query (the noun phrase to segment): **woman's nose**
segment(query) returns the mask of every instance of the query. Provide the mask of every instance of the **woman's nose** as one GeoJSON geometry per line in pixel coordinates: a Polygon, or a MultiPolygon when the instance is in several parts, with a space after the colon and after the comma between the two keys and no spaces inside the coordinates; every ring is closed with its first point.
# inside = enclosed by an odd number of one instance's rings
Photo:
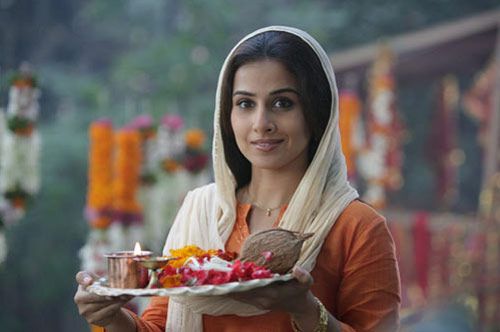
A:
{"type": "Polygon", "coordinates": [[[273,132],[276,128],[276,126],[273,120],[272,116],[266,108],[267,107],[261,106],[263,107],[258,107],[258,108],[255,113],[254,121],[253,126],[254,127],[254,131],[262,133],[266,133],[273,132]]]}

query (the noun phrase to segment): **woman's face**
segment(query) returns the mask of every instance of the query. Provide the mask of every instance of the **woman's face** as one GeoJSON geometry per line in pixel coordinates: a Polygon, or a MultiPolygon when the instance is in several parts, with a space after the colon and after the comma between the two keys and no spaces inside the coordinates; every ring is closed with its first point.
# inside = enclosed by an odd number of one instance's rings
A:
{"type": "Polygon", "coordinates": [[[308,164],[308,147],[311,135],[304,118],[303,110],[299,94],[298,83],[296,79],[286,68],[283,64],[275,60],[262,60],[244,64],[235,73],[232,99],[231,122],[238,148],[249,161],[254,169],[285,170],[305,171],[308,164]]]}

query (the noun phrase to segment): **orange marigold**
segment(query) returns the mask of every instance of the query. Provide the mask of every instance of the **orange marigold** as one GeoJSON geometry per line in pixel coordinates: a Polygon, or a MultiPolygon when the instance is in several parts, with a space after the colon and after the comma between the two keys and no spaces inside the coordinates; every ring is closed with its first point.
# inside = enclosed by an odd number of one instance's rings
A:
{"type": "Polygon", "coordinates": [[[162,165],[164,170],[169,173],[173,173],[177,171],[181,168],[181,164],[180,164],[176,161],[172,159],[167,159],[163,161],[162,165]]]}
{"type": "Polygon", "coordinates": [[[141,138],[139,132],[135,130],[120,130],[115,136],[116,150],[114,164],[113,195],[113,207],[117,212],[132,213],[140,212],[141,208],[136,198],[136,194],[139,186],[141,162],[141,138]]]}
{"type": "MultiPolygon", "coordinates": [[[[88,171],[87,208],[98,212],[110,208],[112,201],[112,192],[111,188],[112,180],[112,163],[113,141],[113,129],[111,123],[106,121],[97,121],[92,123],[89,129],[89,137],[90,141],[88,171]]],[[[89,221],[90,225],[95,228],[107,228],[111,220],[107,217],[100,216],[97,212],[89,221]]]]}
{"type": "Polygon", "coordinates": [[[211,256],[216,254],[218,250],[212,249],[208,250],[204,250],[194,245],[189,245],[179,249],[170,249],[170,257],[176,257],[177,259],[169,262],[169,265],[175,268],[179,268],[179,267],[183,266],[186,260],[191,257],[197,257],[207,255],[211,256]]]}
{"type": "Polygon", "coordinates": [[[187,130],[185,134],[185,141],[188,148],[193,149],[200,149],[203,145],[206,139],[206,136],[204,132],[200,129],[195,128],[193,129],[187,130]]]}
{"type": "Polygon", "coordinates": [[[165,288],[175,287],[182,286],[182,281],[181,283],[182,277],[180,274],[174,274],[176,275],[166,276],[161,279],[162,286],[165,288]]]}
{"type": "Polygon", "coordinates": [[[353,141],[353,131],[357,129],[355,127],[360,115],[361,109],[361,104],[359,98],[355,93],[346,91],[341,91],[339,98],[339,127],[342,140],[342,150],[344,154],[346,162],[348,173],[350,175],[354,174],[356,168],[355,165],[355,155],[356,153],[353,141]]]}

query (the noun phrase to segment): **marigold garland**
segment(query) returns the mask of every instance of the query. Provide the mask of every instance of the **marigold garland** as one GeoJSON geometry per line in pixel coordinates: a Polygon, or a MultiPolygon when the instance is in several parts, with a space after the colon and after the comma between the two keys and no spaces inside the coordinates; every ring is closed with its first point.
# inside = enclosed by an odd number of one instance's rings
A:
{"type": "Polygon", "coordinates": [[[346,90],[340,92],[339,101],[339,127],[341,136],[342,148],[346,161],[348,176],[351,177],[354,175],[356,166],[355,163],[355,155],[357,153],[353,136],[355,134],[356,124],[359,120],[361,109],[361,103],[357,95],[353,92],[346,90]]]}
{"type": "Polygon", "coordinates": [[[113,130],[111,122],[103,120],[92,123],[89,129],[90,146],[89,153],[88,180],[87,205],[87,218],[90,224],[94,228],[103,229],[108,227],[111,221],[110,212],[113,200],[112,197],[112,182],[113,178],[112,171],[113,145],[113,130]]]}
{"type": "Polygon", "coordinates": [[[136,198],[136,194],[140,183],[141,159],[141,137],[139,131],[127,129],[122,129],[115,134],[115,143],[116,149],[114,163],[114,176],[112,188],[113,192],[113,209],[117,220],[127,223],[141,221],[141,207],[136,198]]]}

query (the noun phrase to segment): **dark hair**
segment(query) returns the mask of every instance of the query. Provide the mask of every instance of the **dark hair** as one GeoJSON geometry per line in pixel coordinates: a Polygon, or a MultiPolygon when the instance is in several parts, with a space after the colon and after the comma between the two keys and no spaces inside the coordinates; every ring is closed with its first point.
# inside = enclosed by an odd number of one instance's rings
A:
{"type": "Polygon", "coordinates": [[[326,128],[330,114],[332,99],[332,91],[320,61],[314,50],[304,41],[299,37],[290,33],[275,31],[267,31],[252,37],[242,43],[234,52],[229,61],[222,80],[220,125],[226,160],[237,181],[237,187],[240,188],[249,183],[251,176],[251,163],[246,159],[237,146],[231,123],[232,95],[235,73],[240,67],[247,63],[264,59],[272,59],[280,62],[297,78],[301,102],[303,106],[305,120],[312,134],[308,154],[310,163],[315,154],[320,140],[326,128]]]}

